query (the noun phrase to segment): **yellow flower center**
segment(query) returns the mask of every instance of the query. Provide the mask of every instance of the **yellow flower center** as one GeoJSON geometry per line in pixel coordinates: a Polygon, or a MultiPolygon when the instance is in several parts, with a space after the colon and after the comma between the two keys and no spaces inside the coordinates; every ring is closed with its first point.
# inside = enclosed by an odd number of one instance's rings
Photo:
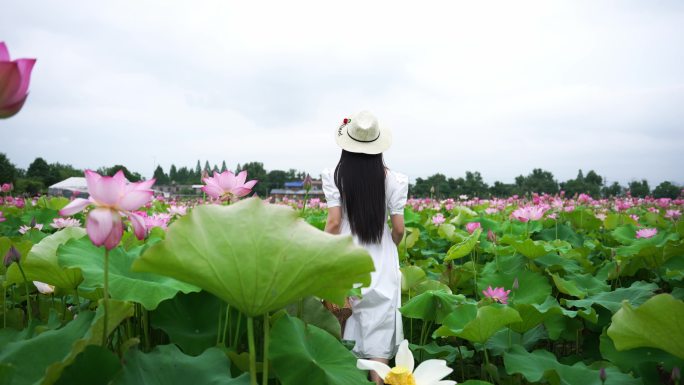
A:
{"type": "Polygon", "coordinates": [[[396,366],[390,370],[390,373],[385,377],[384,382],[385,384],[396,385],[416,385],[416,383],[412,373],[406,368],[401,366],[396,366]]]}

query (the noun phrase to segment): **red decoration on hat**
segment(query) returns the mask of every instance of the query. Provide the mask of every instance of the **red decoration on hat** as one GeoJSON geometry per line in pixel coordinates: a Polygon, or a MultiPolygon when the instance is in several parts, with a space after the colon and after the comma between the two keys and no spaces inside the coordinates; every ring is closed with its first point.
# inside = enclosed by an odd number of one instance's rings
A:
{"type": "Polygon", "coordinates": [[[348,124],[350,120],[351,119],[345,118],[344,117],[343,124],[348,124]]]}

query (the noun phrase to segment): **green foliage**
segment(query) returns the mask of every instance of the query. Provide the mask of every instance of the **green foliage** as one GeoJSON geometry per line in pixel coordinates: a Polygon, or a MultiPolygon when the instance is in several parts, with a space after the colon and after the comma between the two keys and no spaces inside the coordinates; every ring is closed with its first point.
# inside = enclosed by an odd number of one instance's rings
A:
{"type": "Polygon", "coordinates": [[[369,284],[373,263],[367,251],[352,244],[351,237],[337,237],[320,231],[300,219],[297,213],[289,207],[266,205],[255,197],[229,206],[200,206],[170,226],[166,238],[150,248],[133,264],[133,270],[153,272],[196,285],[216,295],[248,316],[254,316],[278,309],[308,295],[316,295],[342,305],[348,291],[355,282],[369,284]]]}
{"type": "Polygon", "coordinates": [[[541,193],[556,194],[559,190],[558,184],[554,178],[551,172],[536,168],[531,173],[526,176],[521,175],[515,178],[515,183],[518,189],[521,194],[541,193]]]}
{"type": "Polygon", "coordinates": [[[680,196],[682,187],[676,185],[671,182],[667,181],[663,181],[653,190],[653,194],[654,198],[668,198],[675,199],[680,196]]]}
{"type": "Polygon", "coordinates": [[[368,384],[364,373],[356,369],[356,357],[337,341],[337,339],[325,331],[309,324],[305,324],[301,320],[283,314],[275,323],[271,331],[271,340],[269,356],[276,374],[283,385],[317,384],[346,385],[368,384]]]}
{"type": "Polygon", "coordinates": [[[0,153],[0,184],[5,183],[15,183],[19,175],[19,171],[15,165],[8,158],[5,153],[0,153]]]}
{"type": "Polygon", "coordinates": [[[255,194],[261,197],[267,197],[270,191],[269,186],[268,175],[261,162],[250,162],[245,164],[237,170],[238,172],[243,170],[247,171],[248,180],[253,180],[255,179],[259,181],[254,187],[253,190],[255,194]]]}
{"type": "Polygon", "coordinates": [[[601,382],[599,374],[599,368],[591,368],[580,362],[573,365],[566,365],[559,363],[554,355],[548,351],[538,350],[528,353],[520,344],[512,347],[511,351],[504,353],[504,363],[507,374],[521,373],[528,381],[535,382],[547,381],[551,384],[576,385],[642,385],[641,381],[621,372],[617,368],[609,367],[605,368],[606,374],[606,382],[601,382]]]}
{"type": "Polygon", "coordinates": [[[650,189],[648,183],[646,179],[642,179],[641,181],[631,181],[628,185],[628,190],[633,197],[644,197],[650,194],[650,189]]]}
{"type": "MultiPolygon", "coordinates": [[[[179,292],[187,293],[200,291],[198,287],[169,277],[147,272],[137,272],[131,271],[132,262],[149,246],[145,244],[128,250],[118,247],[110,251],[109,272],[109,289],[111,298],[138,302],[149,310],[155,309],[161,301],[172,298],[179,292]]],[[[57,254],[60,266],[71,269],[76,268],[81,270],[84,280],[80,287],[84,290],[91,291],[104,286],[104,247],[94,247],[89,238],[85,237],[80,239],[70,240],[60,247],[57,254]]]]}
{"type": "Polygon", "coordinates": [[[218,348],[207,349],[201,356],[194,357],[183,354],[175,345],[159,345],[151,353],[144,353],[136,349],[129,350],[124,357],[125,364],[122,371],[111,384],[116,385],[141,384],[150,385],[176,385],[199,384],[228,385],[249,385],[249,378],[246,373],[236,378],[230,378],[230,362],[224,353],[218,348]]]}
{"type": "Polygon", "coordinates": [[[660,294],[653,297],[637,308],[625,302],[620,310],[613,316],[611,324],[607,331],[608,335],[614,342],[617,349],[622,350],[641,347],[649,347],[661,349],[684,360],[684,345],[680,342],[684,341],[684,330],[681,326],[684,315],[684,302],[675,298],[669,294],[660,294]]]}
{"type": "Polygon", "coordinates": [[[216,297],[204,291],[189,294],[179,293],[174,297],[161,302],[157,308],[151,315],[152,326],[162,330],[169,336],[170,340],[181,348],[185,354],[194,356],[199,355],[208,348],[215,346],[217,339],[217,328],[218,316],[221,311],[222,302],[216,297]]]}
{"type": "MultiPolygon", "coordinates": [[[[96,313],[90,312],[83,312],[73,321],[58,330],[49,330],[29,339],[13,341],[5,345],[0,352],[0,362],[12,365],[14,371],[12,385],[26,385],[38,383],[53,383],[59,378],[64,368],[71,364],[79,354],[89,345],[101,343],[104,324],[104,315],[103,308],[99,307],[96,313]]],[[[108,335],[125,319],[133,315],[133,309],[132,304],[114,300],[109,300],[108,335]]]]}

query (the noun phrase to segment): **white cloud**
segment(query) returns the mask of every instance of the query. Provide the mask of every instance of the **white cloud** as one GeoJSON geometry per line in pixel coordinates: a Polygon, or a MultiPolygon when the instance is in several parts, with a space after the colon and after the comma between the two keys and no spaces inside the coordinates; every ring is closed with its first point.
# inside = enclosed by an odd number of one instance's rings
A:
{"type": "Polygon", "coordinates": [[[222,1],[186,2],[137,1],[97,2],[77,1],[66,3],[13,2],[0,13],[0,38],[6,41],[13,57],[38,57],[28,102],[21,114],[0,124],[10,135],[3,134],[2,151],[23,168],[38,156],[91,169],[120,162],[151,176],[154,163],[193,166],[197,159],[219,164],[224,158],[230,166],[249,161],[263,161],[267,169],[298,168],[314,173],[335,163],[339,155],[331,132],[346,114],[368,108],[395,132],[395,143],[386,156],[388,165],[415,177],[441,172],[457,178],[467,171],[480,171],[487,182],[508,181],[537,167],[552,171],[560,181],[575,176],[578,169],[592,169],[623,184],[634,178],[648,178],[652,185],[666,179],[684,184],[684,172],[677,166],[684,140],[682,103],[684,99],[684,8],[677,2],[639,3],[619,1],[423,2],[419,5],[393,2],[308,2],[238,3],[222,1]]]}

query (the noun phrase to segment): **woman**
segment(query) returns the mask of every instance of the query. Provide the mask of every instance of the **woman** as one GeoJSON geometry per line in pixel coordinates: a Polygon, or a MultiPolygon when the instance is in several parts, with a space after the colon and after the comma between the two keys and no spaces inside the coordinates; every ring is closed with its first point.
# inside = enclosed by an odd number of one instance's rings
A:
{"type": "MultiPolygon", "coordinates": [[[[336,133],[337,144],[342,148],[341,158],[335,170],[325,169],[322,173],[322,182],[328,208],[328,215],[325,231],[334,234],[352,234],[355,242],[365,248],[373,259],[375,271],[371,273],[371,287],[361,289],[362,298],[351,298],[352,316],[346,321],[343,339],[356,341],[353,351],[358,357],[386,363],[395,355],[397,347],[403,339],[402,321],[398,309],[401,305],[401,274],[399,268],[397,247],[404,234],[403,210],[406,203],[408,190],[408,179],[405,175],[392,171],[385,167],[382,154],[391,144],[391,131],[379,126],[376,118],[370,112],[362,111],[344,120],[336,133]],[[392,223],[391,232],[387,222],[388,214],[392,223]]],[[[371,379],[381,385],[384,380],[371,371],[371,379]]]]}

